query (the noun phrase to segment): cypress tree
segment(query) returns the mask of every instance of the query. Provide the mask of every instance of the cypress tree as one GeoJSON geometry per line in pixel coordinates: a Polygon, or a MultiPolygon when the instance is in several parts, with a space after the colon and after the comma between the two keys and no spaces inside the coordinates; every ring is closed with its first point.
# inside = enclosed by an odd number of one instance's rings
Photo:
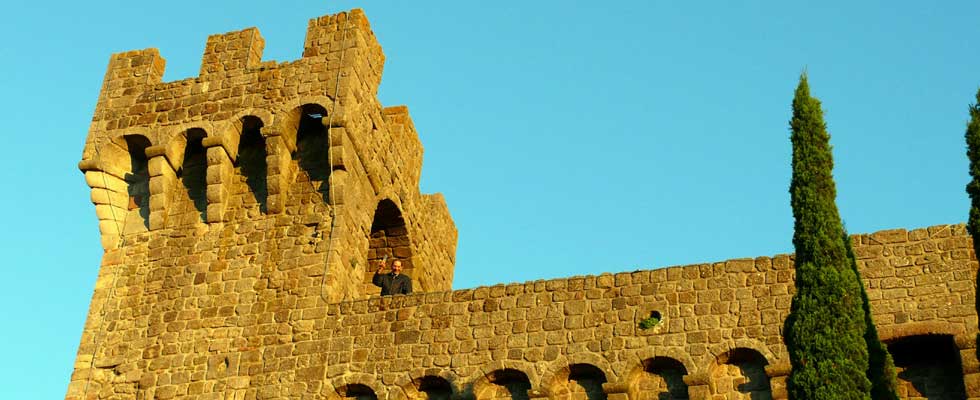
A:
{"type": "MultiPolygon", "coordinates": [[[[860,285],[863,312],[866,329],[864,335],[864,339],[868,350],[869,366],[866,375],[871,383],[871,397],[876,400],[898,400],[897,389],[897,380],[894,361],[887,348],[880,340],[871,314],[870,303],[864,284],[860,285]]],[[[852,269],[860,281],[860,275],[850,239],[845,227],[844,236],[844,241],[847,256],[852,269]]]]}
{"type": "MultiPolygon", "coordinates": [[[[967,145],[967,154],[969,161],[969,172],[972,180],[966,185],[966,190],[971,199],[971,206],[968,219],[967,229],[972,237],[974,250],[980,253],[980,88],[976,95],[976,103],[969,105],[970,122],[968,122],[965,137],[967,145]]],[[[980,313],[980,297],[977,297],[976,304],[977,311],[980,313]]]]}
{"type": "Polygon", "coordinates": [[[795,277],[796,290],[784,331],[784,337],[789,353],[792,368],[787,387],[790,399],[822,400],[827,399],[870,399],[871,384],[866,375],[868,368],[868,350],[864,339],[865,321],[861,298],[861,285],[848,260],[842,223],[835,203],[836,191],[832,175],[832,154],[819,100],[810,96],[807,77],[802,74],[792,104],[791,137],[793,152],[790,192],[794,217],[795,277]]]}
{"type": "MultiPolygon", "coordinates": [[[[967,230],[972,237],[975,253],[980,254],[980,89],[978,90],[975,103],[969,106],[970,121],[968,122],[965,137],[967,144],[967,154],[969,161],[969,169],[971,180],[966,186],[966,190],[971,199],[971,206],[968,219],[967,230]]],[[[978,315],[980,315],[980,296],[975,299],[975,305],[978,315]]],[[[980,332],[976,340],[978,345],[976,352],[977,357],[980,358],[980,332]]],[[[980,282],[980,271],[978,271],[977,282],[980,282]]]]}

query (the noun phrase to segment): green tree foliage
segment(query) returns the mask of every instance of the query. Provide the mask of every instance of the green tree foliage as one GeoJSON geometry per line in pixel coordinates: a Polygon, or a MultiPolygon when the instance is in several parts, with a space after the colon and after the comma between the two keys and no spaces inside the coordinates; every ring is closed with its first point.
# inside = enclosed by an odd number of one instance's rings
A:
{"type": "Polygon", "coordinates": [[[792,162],[791,201],[795,221],[794,231],[796,290],[784,331],[784,335],[792,366],[788,389],[790,399],[822,400],[827,399],[870,399],[871,384],[866,375],[868,368],[868,352],[864,337],[866,327],[861,296],[861,284],[848,259],[841,220],[835,203],[836,191],[832,175],[832,154],[819,100],[810,96],[806,74],[800,78],[793,101],[793,116],[791,121],[793,156],[792,162]]]}
{"type": "MultiPolygon", "coordinates": [[[[866,327],[864,338],[868,350],[869,366],[866,376],[871,381],[871,397],[876,400],[898,400],[897,389],[897,380],[894,361],[886,346],[880,340],[871,314],[870,303],[864,285],[860,285],[863,312],[866,327]]],[[[860,275],[850,239],[845,228],[844,239],[846,253],[853,271],[860,280],[860,275]]]]}
{"type": "MultiPolygon", "coordinates": [[[[971,180],[966,186],[966,190],[972,200],[968,218],[967,229],[973,239],[973,249],[980,255],[980,89],[978,89],[975,103],[969,106],[970,121],[968,123],[965,135],[971,180]]],[[[975,308],[980,316],[980,297],[976,297],[975,308]]],[[[977,356],[980,357],[980,346],[977,346],[977,356]]],[[[980,334],[977,334],[977,341],[980,345],[980,334]]],[[[980,271],[977,276],[980,278],[980,271]]]]}
{"type": "MultiPolygon", "coordinates": [[[[973,238],[974,250],[980,249],[980,88],[976,95],[976,103],[969,105],[970,120],[968,123],[965,135],[967,146],[967,154],[969,161],[969,172],[972,180],[966,185],[966,190],[971,199],[971,206],[968,219],[967,229],[973,238]]],[[[977,309],[980,313],[980,297],[978,297],[977,304],[977,309]]]]}

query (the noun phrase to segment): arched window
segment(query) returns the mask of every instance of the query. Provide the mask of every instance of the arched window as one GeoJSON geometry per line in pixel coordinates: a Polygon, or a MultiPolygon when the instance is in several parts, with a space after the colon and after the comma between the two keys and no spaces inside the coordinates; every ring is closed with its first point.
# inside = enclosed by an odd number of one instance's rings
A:
{"type": "Polygon", "coordinates": [[[266,156],[266,146],[265,141],[260,131],[263,125],[261,119],[253,116],[246,116],[241,119],[241,128],[238,155],[235,166],[248,187],[251,196],[246,195],[244,204],[249,205],[252,199],[259,205],[260,212],[267,213],[267,201],[268,195],[267,182],[268,170],[266,156]]]}
{"type": "Polygon", "coordinates": [[[149,228],[149,215],[150,211],[149,202],[150,195],[148,161],[145,151],[151,144],[147,138],[141,135],[125,135],[124,140],[130,158],[129,172],[125,174],[124,178],[127,184],[127,190],[129,198],[128,208],[129,212],[125,218],[124,234],[133,232],[144,231],[149,228]]]}
{"type": "Polygon", "coordinates": [[[306,181],[310,183],[307,190],[315,191],[320,193],[324,202],[328,201],[329,192],[326,182],[329,177],[330,169],[328,154],[329,146],[326,127],[322,124],[322,117],[326,115],[326,110],[321,106],[314,104],[307,104],[300,108],[296,123],[296,152],[293,157],[298,161],[301,171],[296,181],[306,181]]]}
{"type": "MultiPolygon", "coordinates": [[[[405,221],[399,208],[393,201],[386,199],[379,202],[375,212],[370,233],[368,255],[368,267],[364,277],[363,293],[370,295],[378,295],[381,290],[371,283],[374,271],[380,260],[387,258],[389,267],[392,261],[401,260],[404,274],[415,279],[413,275],[414,267],[412,260],[412,255],[411,243],[405,221]]],[[[421,287],[414,287],[416,292],[420,291],[421,287]]]]}

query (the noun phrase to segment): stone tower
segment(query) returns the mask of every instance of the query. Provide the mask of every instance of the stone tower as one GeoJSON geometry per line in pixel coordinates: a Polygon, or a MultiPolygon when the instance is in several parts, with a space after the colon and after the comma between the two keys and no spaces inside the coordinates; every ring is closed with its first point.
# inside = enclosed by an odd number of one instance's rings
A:
{"type": "Polygon", "coordinates": [[[209,36],[198,77],[162,83],[165,62],[156,49],[123,52],[111,56],[79,166],[90,188],[105,251],[68,397],[112,396],[134,390],[108,381],[155,386],[154,379],[139,375],[167,353],[232,354],[219,362],[247,362],[239,352],[285,339],[262,338],[264,334],[309,335],[308,318],[324,312],[328,303],[369,297],[379,292],[369,281],[379,259],[386,257],[401,260],[418,293],[451,290],[457,233],[442,195],[419,193],[423,149],[406,106],[383,107],[377,98],[385,57],[362,11],[354,11],[310,20],[302,59],[281,63],[261,61],[264,41],[256,28],[209,36]]]}

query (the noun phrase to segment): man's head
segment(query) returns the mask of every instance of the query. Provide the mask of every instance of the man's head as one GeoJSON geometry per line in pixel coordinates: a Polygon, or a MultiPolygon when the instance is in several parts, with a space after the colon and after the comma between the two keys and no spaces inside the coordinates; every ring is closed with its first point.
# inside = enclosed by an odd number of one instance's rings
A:
{"type": "Polygon", "coordinates": [[[402,264],[400,260],[395,260],[392,264],[392,273],[396,275],[400,274],[402,270],[402,264]]]}

